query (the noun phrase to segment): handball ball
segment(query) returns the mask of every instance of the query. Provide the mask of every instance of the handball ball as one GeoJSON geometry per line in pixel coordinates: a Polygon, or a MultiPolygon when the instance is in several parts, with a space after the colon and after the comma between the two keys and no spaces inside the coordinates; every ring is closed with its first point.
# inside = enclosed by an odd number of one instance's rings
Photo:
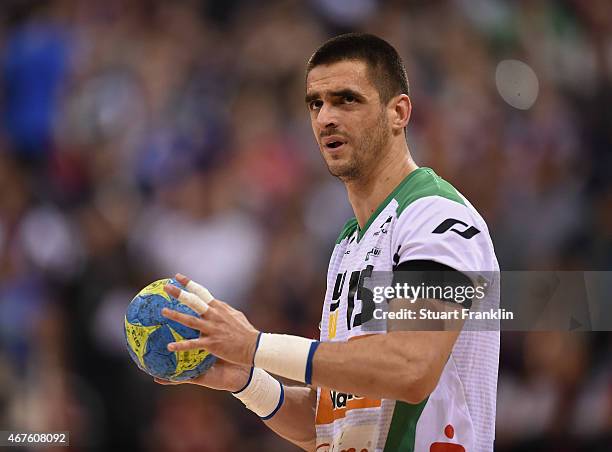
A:
{"type": "Polygon", "coordinates": [[[180,302],[166,293],[163,289],[164,285],[170,284],[185,290],[181,284],[174,279],[161,279],[150,284],[140,291],[132,300],[128,306],[125,318],[125,335],[129,354],[138,367],[150,375],[158,378],[175,381],[182,381],[194,378],[204,373],[214,364],[216,357],[205,350],[194,350],[175,352],[168,351],[167,347],[168,343],[189,339],[194,339],[200,336],[198,331],[166,318],[161,313],[162,308],[166,307],[189,315],[198,316],[190,307],[180,302]]]}

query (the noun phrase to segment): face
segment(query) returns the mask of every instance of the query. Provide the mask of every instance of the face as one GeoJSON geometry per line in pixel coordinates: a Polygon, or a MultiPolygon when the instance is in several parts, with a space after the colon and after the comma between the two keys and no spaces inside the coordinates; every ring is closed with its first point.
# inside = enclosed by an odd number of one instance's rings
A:
{"type": "Polygon", "coordinates": [[[391,134],[385,106],[381,104],[380,98],[376,88],[367,76],[367,66],[365,62],[352,60],[317,66],[309,72],[307,79],[306,103],[309,109],[312,127],[322,155],[331,174],[345,181],[357,179],[367,173],[376,163],[387,149],[391,134]]]}

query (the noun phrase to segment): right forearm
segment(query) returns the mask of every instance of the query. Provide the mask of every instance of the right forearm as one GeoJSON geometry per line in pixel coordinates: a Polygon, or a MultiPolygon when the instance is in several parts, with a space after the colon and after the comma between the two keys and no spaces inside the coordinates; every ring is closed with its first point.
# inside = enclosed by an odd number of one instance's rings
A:
{"type": "Polygon", "coordinates": [[[316,391],[307,387],[298,387],[284,386],[284,400],[283,404],[276,414],[270,419],[264,422],[268,427],[280,436],[284,438],[305,450],[309,451],[313,451],[315,447],[315,417],[316,391]]]}

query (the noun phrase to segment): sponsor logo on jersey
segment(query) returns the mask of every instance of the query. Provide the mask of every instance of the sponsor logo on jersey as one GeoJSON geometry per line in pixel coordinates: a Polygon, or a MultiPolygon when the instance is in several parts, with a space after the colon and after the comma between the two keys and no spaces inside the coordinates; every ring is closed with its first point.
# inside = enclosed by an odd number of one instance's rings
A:
{"type": "MultiPolygon", "coordinates": [[[[430,445],[430,452],[466,452],[466,449],[461,444],[453,443],[445,441],[444,442],[440,441],[441,442],[435,442],[430,445]]],[[[444,429],[444,434],[447,438],[452,440],[455,434],[454,428],[452,424],[447,424],[444,429]]]]}
{"type": "Polygon", "coordinates": [[[366,255],[365,260],[367,262],[371,256],[374,257],[376,257],[380,255],[381,253],[381,249],[375,247],[368,251],[366,255]]]}
{"type": "Polygon", "coordinates": [[[378,231],[377,231],[372,235],[377,236],[381,234],[386,234],[388,231],[388,229],[392,220],[392,216],[389,216],[385,222],[380,226],[378,231]]]}
{"type": "Polygon", "coordinates": [[[456,233],[462,237],[466,239],[470,239],[477,234],[480,233],[480,230],[460,220],[452,218],[448,218],[438,225],[432,232],[436,234],[442,234],[447,231],[451,231],[456,233]],[[457,224],[459,224],[467,228],[462,231],[453,227],[457,224]]]}
{"type": "Polygon", "coordinates": [[[324,388],[321,388],[320,399],[317,407],[316,424],[328,424],[345,417],[347,413],[355,409],[372,408],[381,407],[381,399],[371,399],[324,388]]]}
{"type": "Polygon", "coordinates": [[[332,402],[333,409],[344,408],[347,406],[347,402],[351,400],[363,399],[364,398],[354,394],[344,393],[338,392],[334,390],[329,391],[332,402]]]}

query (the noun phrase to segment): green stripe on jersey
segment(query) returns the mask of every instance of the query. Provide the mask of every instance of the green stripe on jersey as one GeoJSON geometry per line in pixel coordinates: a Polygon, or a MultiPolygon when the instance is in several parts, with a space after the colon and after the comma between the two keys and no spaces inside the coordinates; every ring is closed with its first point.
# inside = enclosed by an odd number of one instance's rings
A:
{"type": "Polygon", "coordinates": [[[342,230],[335,243],[335,244],[339,244],[342,240],[350,236],[357,228],[358,230],[358,224],[356,218],[353,217],[346,222],[342,230]]]}
{"type": "Polygon", "coordinates": [[[413,202],[421,198],[431,196],[440,196],[463,205],[466,204],[455,188],[448,182],[440,177],[431,168],[420,168],[412,172],[396,189],[394,198],[398,201],[397,215],[398,217],[407,206],[413,202]],[[409,177],[414,174],[413,178],[409,177]]]}
{"type": "Polygon", "coordinates": [[[400,183],[387,197],[378,207],[370,217],[363,229],[359,230],[358,241],[362,238],[365,233],[381,212],[393,199],[397,199],[398,205],[396,213],[398,217],[411,203],[421,198],[431,196],[440,196],[459,203],[465,206],[465,203],[454,187],[435,173],[431,168],[423,167],[413,171],[407,176],[400,183]]]}
{"type": "Polygon", "coordinates": [[[384,449],[384,452],[414,452],[416,430],[417,422],[428,399],[426,399],[418,404],[414,405],[399,401],[396,402],[384,449]]]}

